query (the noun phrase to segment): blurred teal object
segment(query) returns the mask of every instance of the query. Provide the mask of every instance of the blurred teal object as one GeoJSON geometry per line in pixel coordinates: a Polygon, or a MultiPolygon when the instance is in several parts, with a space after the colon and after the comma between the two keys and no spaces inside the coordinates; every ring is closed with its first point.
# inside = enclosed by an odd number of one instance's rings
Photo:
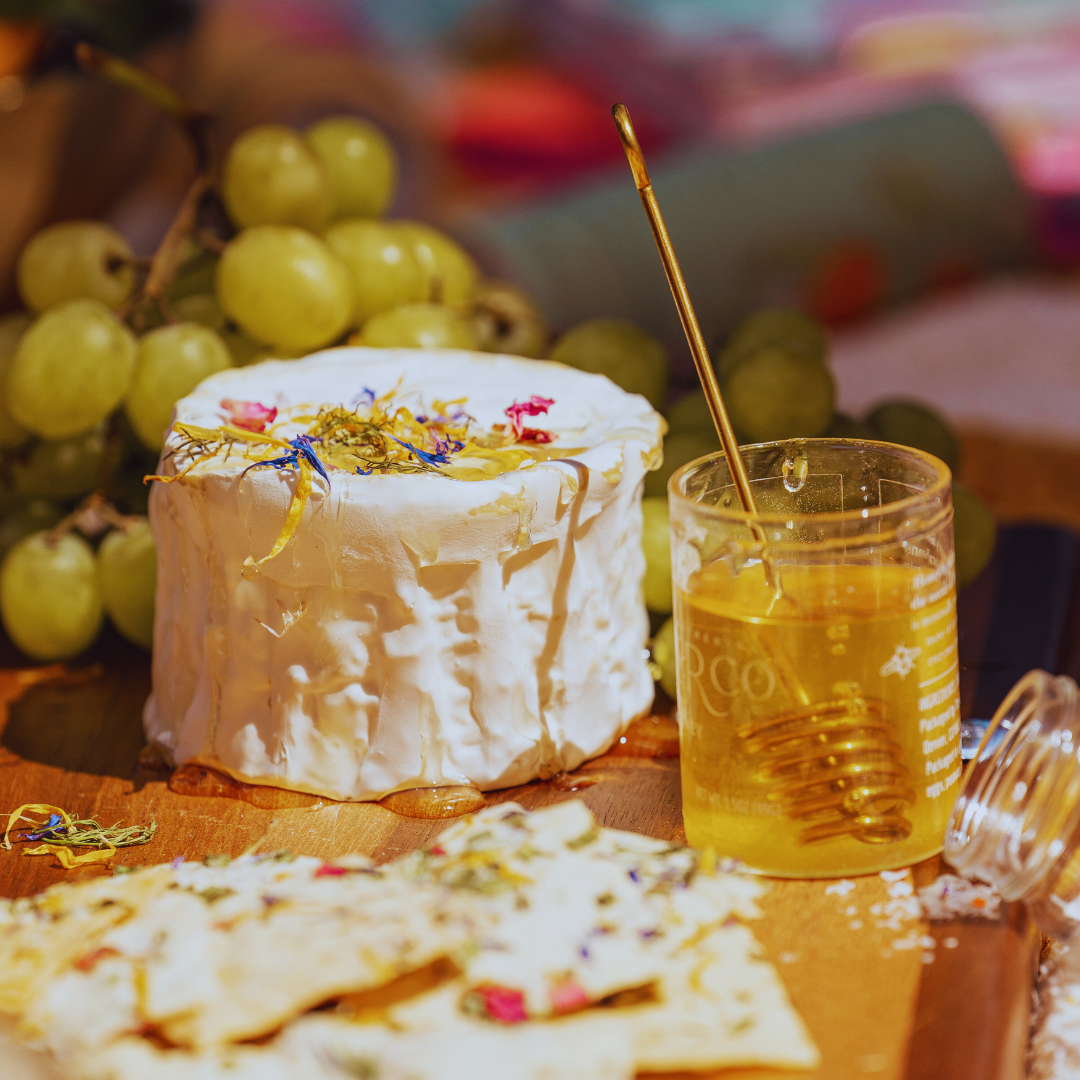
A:
{"type": "Polygon", "coordinates": [[[437,43],[442,37],[458,28],[464,20],[486,9],[498,9],[497,0],[351,0],[367,22],[375,27],[385,42],[392,48],[405,52],[427,48],[437,43]]]}
{"type": "MultiPolygon", "coordinates": [[[[952,102],[931,102],[888,115],[738,153],[701,152],[652,170],[653,181],[707,341],[716,344],[750,311],[766,305],[798,306],[834,325],[868,314],[882,306],[934,292],[992,272],[1019,267],[1031,260],[1026,203],[1005,155],[986,127],[969,112],[952,102]]],[[[630,174],[622,168],[593,189],[516,211],[476,215],[458,230],[491,270],[528,290],[557,331],[594,317],[627,317],[662,339],[688,372],[689,356],[657,253],[630,174]]]]}

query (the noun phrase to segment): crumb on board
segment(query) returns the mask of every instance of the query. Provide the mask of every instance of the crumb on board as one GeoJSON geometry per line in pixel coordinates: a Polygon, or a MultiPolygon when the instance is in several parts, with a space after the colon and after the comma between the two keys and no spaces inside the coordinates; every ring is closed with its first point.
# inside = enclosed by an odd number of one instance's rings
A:
{"type": "Polygon", "coordinates": [[[992,886],[950,874],[942,874],[930,885],[918,890],[918,899],[925,917],[933,922],[947,921],[958,918],[967,919],[998,920],[1000,913],[1001,898],[992,886]]]}
{"type": "Polygon", "coordinates": [[[846,895],[856,888],[855,882],[847,879],[842,879],[827,886],[825,889],[825,895],[836,895],[842,897],[846,895]]]}
{"type": "Polygon", "coordinates": [[[901,870],[891,871],[886,870],[880,872],[879,876],[887,883],[891,883],[903,881],[910,877],[910,870],[906,868],[901,870]]]}
{"type": "Polygon", "coordinates": [[[1028,1080],[1077,1080],[1080,1076],[1080,951],[1058,941],[1051,941],[1040,966],[1034,997],[1031,1043],[1029,1047],[1028,1080]]]}

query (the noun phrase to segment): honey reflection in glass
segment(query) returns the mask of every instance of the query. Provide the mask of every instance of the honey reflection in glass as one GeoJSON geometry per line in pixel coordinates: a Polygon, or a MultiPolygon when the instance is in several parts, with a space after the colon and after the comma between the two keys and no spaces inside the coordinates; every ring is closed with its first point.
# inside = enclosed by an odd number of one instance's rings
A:
{"type": "Polygon", "coordinates": [[[672,477],[671,494],[683,807],[688,840],[765,873],[787,876],[837,876],[904,866],[939,852],[960,773],[958,673],[949,470],[936,459],[900,447],[843,440],[802,440],[743,449],[759,510],[755,532],[735,501],[723,456],[691,463],[672,477]]]}

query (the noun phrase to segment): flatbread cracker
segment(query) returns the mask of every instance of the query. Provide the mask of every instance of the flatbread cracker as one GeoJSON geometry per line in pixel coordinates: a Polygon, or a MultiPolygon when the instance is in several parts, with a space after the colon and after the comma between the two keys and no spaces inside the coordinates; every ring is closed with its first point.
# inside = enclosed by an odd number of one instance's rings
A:
{"type": "Polygon", "coordinates": [[[341,860],[243,858],[225,866],[188,864],[113,880],[112,891],[94,881],[0,913],[0,952],[22,964],[21,975],[0,984],[21,1014],[23,1036],[51,1049],[74,1080],[225,1080],[368,1080],[518,1080],[630,1080],[636,1071],[709,1071],[733,1066],[816,1067],[819,1054],[745,922],[759,916],[756,900],[767,887],[757,878],[707,872],[692,849],[599,827],[583,803],[572,801],[532,813],[506,803],[452,824],[432,846],[378,868],[362,856],[341,860]],[[162,1049],[143,1033],[166,1039],[179,1049],[162,1049]],[[21,955],[45,957],[42,974],[21,955]],[[310,1013],[312,1007],[337,1001],[337,1011],[310,1013]],[[87,931],[76,949],[73,927],[87,931]]]}
{"type": "Polygon", "coordinates": [[[176,1045],[200,1048],[261,1036],[332,996],[378,985],[466,945],[474,933],[469,907],[446,889],[382,874],[367,867],[322,877],[319,860],[309,860],[298,868],[285,867],[268,877],[257,864],[236,863],[228,872],[176,874],[175,888],[150,897],[139,912],[98,938],[105,958],[84,970],[73,968],[60,977],[26,1010],[25,1027],[61,1056],[149,1025],[176,1045]],[[90,1016],[107,999],[109,1023],[70,1025],[69,1015],[90,1016]]]}
{"type": "Polygon", "coordinates": [[[171,880],[169,866],[163,865],[135,874],[93,879],[87,882],[57,884],[35,897],[0,903],[0,1013],[15,1015],[22,1013],[53,977],[73,965],[95,949],[105,933],[137,912],[149,897],[167,888],[171,880]]]}
{"type": "Polygon", "coordinates": [[[126,1039],[87,1055],[75,1063],[80,1080],[242,1080],[632,1080],[633,1058],[628,1044],[597,1042],[585,1027],[552,1039],[550,1031],[538,1023],[510,1029],[463,1029],[448,1040],[445,1033],[400,1033],[384,1027],[356,1024],[330,1017],[313,1016],[296,1022],[271,1043],[263,1047],[237,1046],[197,1052],[161,1051],[142,1039],[126,1039]]]}
{"type": "MultiPolygon", "coordinates": [[[[652,1002],[620,1008],[594,1007],[603,996],[590,994],[583,1010],[549,1024],[561,1034],[586,1028],[600,1041],[632,1044],[638,1071],[696,1071],[748,1065],[809,1069],[819,1064],[819,1054],[775,972],[748,929],[738,921],[759,916],[755,900],[766,888],[760,881],[739,875],[701,873],[696,852],[633,834],[598,829],[578,802],[523,816],[513,807],[492,808],[452,828],[438,843],[452,869],[454,857],[503,844],[503,866],[514,872],[541,862],[541,853],[551,853],[562,866],[561,881],[589,883],[591,870],[601,866],[616,871],[630,891],[586,914],[586,939],[595,953],[598,941],[632,956],[639,971],[656,971],[655,977],[624,981],[623,988],[648,986],[652,1002]],[[596,936],[597,922],[610,931],[596,936]]],[[[463,1016],[461,1005],[472,987],[497,970],[503,985],[522,986],[521,972],[538,973],[539,942],[559,939],[554,927],[535,935],[514,932],[515,919],[527,926],[529,919],[512,910],[493,936],[494,954],[482,947],[461,980],[389,1011],[388,1021],[399,1028],[447,1032],[486,1021],[463,1016]]],[[[568,975],[586,986],[586,959],[568,975]]],[[[610,985],[625,967],[607,957],[610,985]]],[[[595,901],[595,891],[581,886],[575,894],[595,901]]],[[[546,910],[554,922],[560,917],[557,906],[546,910]]]]}

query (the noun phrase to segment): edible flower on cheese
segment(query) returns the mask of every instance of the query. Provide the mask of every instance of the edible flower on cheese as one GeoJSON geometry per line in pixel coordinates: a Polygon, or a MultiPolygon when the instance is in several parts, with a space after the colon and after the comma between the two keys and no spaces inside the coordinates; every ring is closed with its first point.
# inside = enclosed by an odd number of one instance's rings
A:
{"type": "Polygon", "coordinates": [[[257,402],[222,399],[221,406],[228,414],[228,424],[254,432],[263,432],[268,424],[272,424],[276,418],[278,411],[276,407],[268,407],[257,402]]]}
{"type": "Polygon", "coordinates": [[[351,406],[323,406],[313,415],[279,418],[277,409],[257,402],[221,399],[227,422],[216,428],[204,428],[178,421],[173,429],[181,438],[168,453],[180,466],[173,475],[151,475],[143,480],[170,483],[181,480],[202,462],[239,451],[249,463],[240,474],[241,483],[250,470],[267,467],[296,472],[296,484],[283,527],[269,553],[257,561],[249,555],[241,573],[250,580],[261,565],[280,554],[296,532],[312,489],[313,472],[330,487],[332,469],[356,475],[428,473],[456,480],[477,481],[525,467],[552,455],[574,453],[572,447],[558,451],[541,449],[557,441],[554,432],[524,426],[524,417],[545,415],[555,401],[535,394],[504,409],[509,425],[496,424],[491,431],[477,431],[473,419],[465,410],[466,398],[432,402],[430,410],[415,413],[404,404],[395,404],[396,389],[380,395],[366,386],[351,406]],[[275,432],[287,423],[295,430],[296,422],[307,423],[307,430],[288,438],[275,432]]]}
{"type": "Polygon", "coordinates": [[[552,433],[544,430],[523,427],[522,416],[535,416],[545,414],[554,403],[553,399],[544,398],[538,395],[531,395],[527,401],[522,403],[516,402],[505,409],[506,415],[510,418],[512,431],[515,441],[530,441],[540,443],[550,443],[556,438],[552,433]]]}

